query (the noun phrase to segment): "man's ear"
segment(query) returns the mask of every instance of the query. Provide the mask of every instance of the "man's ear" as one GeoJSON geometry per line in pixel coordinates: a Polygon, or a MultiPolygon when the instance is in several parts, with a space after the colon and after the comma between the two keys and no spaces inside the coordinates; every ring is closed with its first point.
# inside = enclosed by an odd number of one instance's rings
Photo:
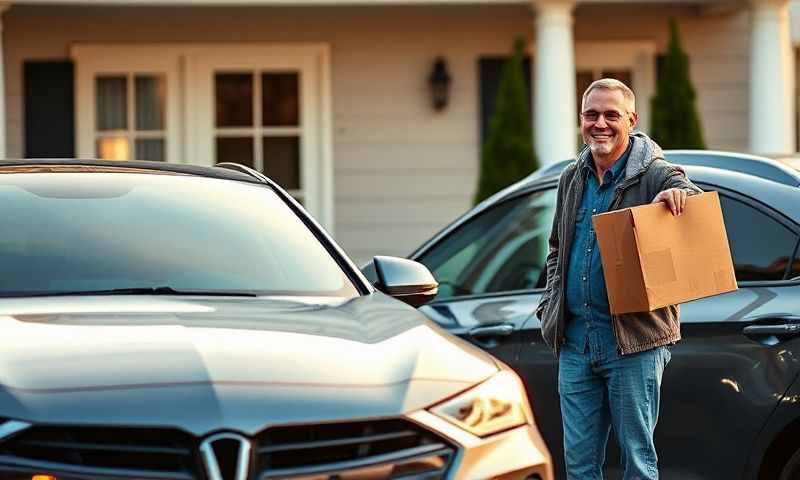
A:
{"type": "Polygon", "coordinates": [[[634,130],[638,123],[638,114],[635,112],[629,112],[629,116],[630,128],[632,130],[634,130]]]}

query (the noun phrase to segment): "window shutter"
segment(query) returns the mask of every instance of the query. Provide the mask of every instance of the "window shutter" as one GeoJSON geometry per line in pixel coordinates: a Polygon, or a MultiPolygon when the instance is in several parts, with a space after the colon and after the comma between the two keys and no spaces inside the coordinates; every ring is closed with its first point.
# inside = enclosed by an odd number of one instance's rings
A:
{"type": "Polygon", "coordinates": [[[24,66],[24,90],[25,144],[24,155],[28,158],[73,158],[75,154],[74,63],[68,60],[57,60],[55,61],[25,61],[24,66]]]}

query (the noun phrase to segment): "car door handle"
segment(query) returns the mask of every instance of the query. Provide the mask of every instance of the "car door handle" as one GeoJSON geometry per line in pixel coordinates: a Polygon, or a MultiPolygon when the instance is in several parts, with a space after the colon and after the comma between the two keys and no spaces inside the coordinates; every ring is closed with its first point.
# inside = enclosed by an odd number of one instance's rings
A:
{"type": "Polygon", "coordinates": [[[496,324],[498,325],[480,326],[474,328],[469,331],[470,336],[477,339],[481,338],[507,336],[511,334],[514,330],[514,326],[510,324],[496,324]]]}
{"type": "Polygon", "coordinates": [[[748,326],[743,329],[743,333],[748,336],[775,335],[795,335],[800,334],[800,324],[778,324],[774,325],[754,325],[748,326]]]}
{"type": "Polygon", "coordinates": [[[792,315],[770,317],[761,317],[755,320],[765,323],[745,326],[742,333],[747,337],[766,345],[774,345],[790,337],[800,335],[800,316],[792,315]]]}

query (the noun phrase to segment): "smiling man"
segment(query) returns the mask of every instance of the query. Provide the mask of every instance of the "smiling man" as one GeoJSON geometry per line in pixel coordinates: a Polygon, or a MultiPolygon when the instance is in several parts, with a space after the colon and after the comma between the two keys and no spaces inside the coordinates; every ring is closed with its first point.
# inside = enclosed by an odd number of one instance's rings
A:
{"type": "Polygon", "coordinates": [[[682,169],[665,161],[660,147],[646,135],[634,131],[638,121],[634,93],[623,83],[613,79],[601,79],[591,84],[582,96],[581,133],[586,146],[561,175],[547,265],[547,286],[537,310],[544,338],[559,358],[559,390],[563,422],[565,459],[568,480],[601,480],[607,442],[612,425],[620,446],[625,480],[658,478],[657,457],[653,437],[658,415],[662,374],[670,358],[669,346],[681,339],[677,304],[653,311],[611,316],[601,260],[591,217],[604,212],[654,202],[661,202],[676,216],[684,211],[687,195],[701,192],[687,177],[682,169]]]}

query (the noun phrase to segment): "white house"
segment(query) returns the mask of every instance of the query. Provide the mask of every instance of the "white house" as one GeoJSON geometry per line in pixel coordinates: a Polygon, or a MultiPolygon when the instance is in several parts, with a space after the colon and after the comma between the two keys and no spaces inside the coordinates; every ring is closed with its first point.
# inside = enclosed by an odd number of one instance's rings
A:
{"type": "Polygon", "coordinates": [[[637,0],[22,0],[3,3],[2,48],[0,138],[0,156],[140,158],[211,165],[220,161],[240,161],[260,168],[290,189],[360,263],[376,253],[403,255],[470,206],[477,179],[480,144],[501,59],[509,54],[514,37],[521,35],[530,43],[535,145],[541,162],[565,159],[576,151],[577,93],[593,79],[612,75],[630,82],[638,95],[641,124],[646,132],[658,56],[666,47],[669,17],[677,19],[689,57],[707,142],[710,148],[773,154],[794,153],[797,144],[794,34],[790,29],[788,0],[637,0]],[[432,107],[429,80],[436,57],[443,58],[452,81],[449,104],[439,111],[432,107]]]}

